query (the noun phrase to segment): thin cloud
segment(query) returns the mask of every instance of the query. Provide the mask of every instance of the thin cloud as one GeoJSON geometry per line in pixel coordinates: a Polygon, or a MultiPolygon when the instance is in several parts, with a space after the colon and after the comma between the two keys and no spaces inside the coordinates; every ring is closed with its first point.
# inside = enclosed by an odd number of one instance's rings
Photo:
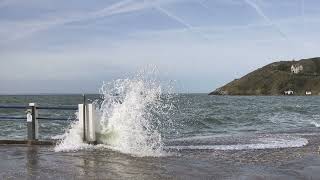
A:
{"type": "Polygon", "coordinates": [[[301,15],[303,23],[303,31],[305,31],[305,0],[301,0],[301,15]]]}
{"type": "MultiPolygon", "coordinates": [[[[60,17],[53,19],[49,19],[35,22],[35,21],[31,22],[17,23],[18,26],[23,28],[19,28],[18,32],[10,32],[11,34],[10,38],[6,40],[8,41],[17,40],[26,37],[30,36],[35,33],[40,31],[44,31],[54,27],[63,25],[75,22],[79,22],[83,21],[112,16],[120,14],[128,13],[142,10],[147,8],[151,8],[155,2],[146,1],[128,0],[124,0],[119,2],[118,2],[100,10],[93,12],[75,15],[67,17],[60,17]],[[20,29],[24,29],[24,31],[20,31],[20,29]]],[[[174,2],[173,0],[167,2],[174,2]]]]}
{"type": "Polygon", "coordinates": [[[301,14],[303,18],[305,15],[305,0],[301,0],[301,14]]]}
{"type": "Polygon", "coordinates": [[[4,0],[0,1],[0,8],[6,7],[12,4],[17,3],[17,1],[13,0],[4,0]]]}
{"type": "Polygon", "coordinates": [[[75,16],[65,17],[61,17],[50,20],[46,20],[38,22],[30,23],[31,24],[26,23],[26,26],[30,26],[31,27],[26,30],[18,33],[9,39],[10,40],[16,40],[25,37],[29,36],[37,32],[49,29],[53,27],[62,25],[70,23],[76,22],[93,19],[101,17],[111,16],[112,15],[121,13],[128,12],[129,9],[128,9],[127,5],[133,2],[133,0],[123,0],[108,7],[98,11],[90,13],[74,15],[75,16]],[[122,12],[118,10],[123,9],[122,12]]]}

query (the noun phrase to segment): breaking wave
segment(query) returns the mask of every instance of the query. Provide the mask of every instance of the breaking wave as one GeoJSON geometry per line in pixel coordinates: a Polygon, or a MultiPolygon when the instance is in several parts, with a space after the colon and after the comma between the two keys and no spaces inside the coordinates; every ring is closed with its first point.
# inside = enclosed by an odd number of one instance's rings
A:
{"type": "MultiPolygon", "coordinates": [[[[97,140],[100,145],[96,147],[102,146],[110,149],[137,156],[161,156],[166,154],[163,147],[162,137],[160,130],[165,122],[166,125],[170,124],[170,120],[169,113],[173,106],[170,102],[172,88],[168,86],[164,88],[160,85],[160,81],[156,77],[156,70],[151,71],[144,71],[139,73],[134,77],[130,79],[119,79],[108,83],[104,83],[100,91],[102,96],[102,103],[96,103],[99,108],[96,110],[99,117],[96,126],[96,132],[97,140]],[[167,120],[163,121],[164,117],[167,120]]],[[[64,136],[62,141],[55,147],[55,151],[72,151],[82,149],[93,148],[95,147],[82,142],[82,128],[79,122],[75,122],[64,136]]]]}

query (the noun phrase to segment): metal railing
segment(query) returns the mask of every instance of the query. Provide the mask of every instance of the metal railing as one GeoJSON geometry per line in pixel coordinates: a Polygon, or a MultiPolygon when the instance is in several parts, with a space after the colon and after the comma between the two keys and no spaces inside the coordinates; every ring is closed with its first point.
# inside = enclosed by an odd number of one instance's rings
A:
{"type": "Polygon", "coordinates": [[[26,116],[4,116],[0,115],[0,119],[6,119],[17,120],[26,119],[27,124],[27,128],[28,142],[37,142],[38,138],[38,120],[70,120],[70,118],[60,117],[46,117],[38,116],[38,110],[67,110],[78,111],[79,116],[78,117],[79,123],[82,123],[83,129],[83,142],[87,142],[92,144],[96,144],[95,125],[96,118],[95,109],[95,104],[86,104],[86,98],[83,94],[83,104],[78,104],[78,106],[37,106],[36,103],[29,103],[29,105],[0,105],[0,109],[22,109],[26,110],[26,116]]]}
{"type": "MultiPolygon", "coordinates": [[[[65,106],[37,106],[36,109],[39,110],[59,110],[70,111],[74,111],[78,110],[78,106],[69,106],[63,105],[65,106]]],[[[0,109],[22,109],[26,110],[31,109],[31,106],[23,105],[0,105],[0,109]]],[[[0,115],[0,120],[25,120],[28,118],[25,116],[8,116],[0,115]]],[[[40,117],[42,116],[36,118],[39,120],[53,120],[60,121],[73,120],[67,117],[40,117]]]]}
{"type": "Polygon", "coordinates": [[[27,113],[23,116],[16,116],[18,115],[12,116],[0,115],[0,120],[26,120],[27,126],[27,132],[28,140],[37,140],[38,138],[38,120],[46,120],[63,121],[72,120],[71,118],[67,117],[46,117],[38,116],[38,110],[55,110],[72,111],[76,111],[78,110],[78,106],[65,106],[67,105],[61,106],[38,106],[37,107],[35,103],[31,103],[28,105],[0,105],[0,109],[6,109],[25,110],[26,112],[27,113]]]}

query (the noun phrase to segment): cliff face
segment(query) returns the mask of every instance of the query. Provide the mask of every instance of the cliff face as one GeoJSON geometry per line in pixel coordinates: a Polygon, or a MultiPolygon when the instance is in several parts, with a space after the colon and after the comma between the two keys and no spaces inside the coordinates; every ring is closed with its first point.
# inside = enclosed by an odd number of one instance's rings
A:
{"type": "Polygon", "coordinates": [[[320,95],[320,58],[313,58],[311,59],[305,59],[298,61],[283,61],[272,63],[256,70],[250,73],[239,79],[237,79],[221,87],[210,93],[210,95],[283,95],[285,90],[290,90],[294,91],[294,95],[305,95],[305,91],[311,91],[313,95],[320,95]],[[292,67],[296,68],[294,73],[292,67]]]}

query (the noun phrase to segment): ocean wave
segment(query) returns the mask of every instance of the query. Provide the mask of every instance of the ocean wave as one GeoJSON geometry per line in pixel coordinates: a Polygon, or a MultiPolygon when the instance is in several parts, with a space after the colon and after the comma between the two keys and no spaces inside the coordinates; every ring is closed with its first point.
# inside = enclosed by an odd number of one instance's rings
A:
{"type": "Polygon", "coordinates": [[[311,121],[310,124],[313,125],[318,128],[320,127],[320,123],[313,121],[311,121]]]}
{"type": "Polygon", "coordinates": [[[166,146],[166,149],[171,150],[242,150],[269,149],[290,148],[298,147],[302,147],[308,144],[308,140],[304,138],[296,137],[285,137],[281,138],[273,137],[269,137],[265,138],[257,138],[256,142],[254,143],[239,144],[217,145],[184,145],[166,146]]]}

